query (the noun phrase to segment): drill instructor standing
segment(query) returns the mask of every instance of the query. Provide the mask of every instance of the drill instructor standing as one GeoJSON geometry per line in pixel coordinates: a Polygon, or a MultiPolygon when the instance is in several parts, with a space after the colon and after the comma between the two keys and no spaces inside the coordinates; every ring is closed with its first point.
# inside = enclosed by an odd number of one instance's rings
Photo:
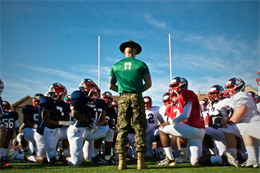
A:
{"type": "Polygon", "coordinates": [[[145,154],[147,150],[146,145],[146,136],[145,132],[147,127],[147,123],[146,119],[144,101],[142,93],[151,87],[152,85],[150,73],[147,65],[143,62],[134,58],[138,55],[142,50],[141,46],[137,43],[130,40],[125,42],[120,45],[120,51],[125,54],[125,58],[121,60],[112,66],[110,73],[109,82],[109,89],[110,89],[120,94],[118,105],[118,113],[117,124],[118,132],[116,142],[116,148],[119,155],[119,162],[118,169],[126,169],[126,153],[128,149],[127,145],[128,143],[127,137],[129,128],[130,130],[131,122],[135,132],[135,143],[137,155],[137,169],[145,169],[149,167],[145,163],[145,154]]]}

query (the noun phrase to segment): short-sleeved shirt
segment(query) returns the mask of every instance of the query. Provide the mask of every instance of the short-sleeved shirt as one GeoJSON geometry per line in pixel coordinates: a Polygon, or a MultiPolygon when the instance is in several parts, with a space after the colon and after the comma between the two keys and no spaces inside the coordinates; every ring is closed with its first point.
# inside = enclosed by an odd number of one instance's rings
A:
{"type": "MultiPolygon", "coordinates": [[[[43,109],[41,110],[46,109],[50,110],[50,119],[57,121],[64,121],[65,119],[65,115],[69,115],[70,109],[69,105],[65,102],[61,100],[60,102],[57,101],[49,97],[43,97],[40,101],[40,107],[43,109]]],[[[46,127],[54,129],[55,128],[62,127],[62,125],[54,126],[56,125],[46,125],[46,127]]]]}
{"type": "Polygon", "coordinates": [[[231,107],[233,113],[237,105],[238,106],[247,106],[247,109],[244,116],[243,117],[240,121],[239,123],[249,123],[253,122],[260,121],[260,115],[257,110],[257,108],[252,98],[248,93],[244,92],[238,92],[240,93],[236,93],[231,99],[230,107],[231,107]]]}
{"type": "Polygon", "coordinates": [[[139,60],[132,57],[126,57],[112,66],[110,73],[110,77],[115,77],[118,83],[118,93],[122,93],[123,91],[128,92],[130,92],[137,91],[141,93],[144,91],[143,82],[143,76],[147,74],[150,74],[148,67],[145,63],[139,60]]]}

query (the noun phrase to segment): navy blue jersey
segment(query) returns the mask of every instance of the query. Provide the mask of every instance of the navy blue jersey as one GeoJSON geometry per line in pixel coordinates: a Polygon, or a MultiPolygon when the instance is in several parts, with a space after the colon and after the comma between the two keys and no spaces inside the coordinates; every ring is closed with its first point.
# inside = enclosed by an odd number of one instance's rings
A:
{"type": "MultiPolygon", "coordinates": [[[[38,122],[38,108],[36,108],[32,105],[25,105],[22,109],[22,113],[24,114],[28,114],[30,118],[30,120],[32,123],[33,121],[36,126],[38,122]]],[[[24,124],[26,120],[24,118],[23,120],[24,124]]]]}
{"type": "MultiPolygon", "coordinates": [[[[59,102],[49,97],[43,97],[40,101],[40,107],[43,109],[41,110],[46,109],[50,110],[50,119],[57,121],[64,121],[65,119],[65,115],[69,115],[70,108],[68,104],[62,100],[59,102]]],[[[46,127],[54,129],[55,128],[62,127],[62,125],[54,126],[56,125],[46,125],[46,127]]]]}
{"type": "Polygon", "coordinates": [[[95,108],[94,106],[92,116],[96,119],[97,123],[100,119],[103,111],[107,109],[107,105],[105,101],[101,99],[97,99],[95,104],[95,108]]]}
{"type": "Polygon", "coordinates": [[[12,134],[13,134],[13,130],[15,126],[15,121],[19,120],[18,119],[18,113],[16,112],[7,112],[9,113],[4,113],[2,117],[2,121],[3,123],[6,127],[8,131],[12,134]]]}
{"type": "MultiPolygon", "coordinates": [[[[94,104],[92,99],[82,92],[78,90],[75,90],[71,95],[71,109],[77,110],[83,117],[88,119],[91,120],[93,118],[92,115],[94,104]]],[[[78,121],[80,120],[75,119],[75,124],[74,122],[75,127],[89,127],[89,124],[78,121]]]]}
{"type": "Polygon", "coordinates": [[[110,119],[115,119],[116,115],[115,109],[112,107],[108,106],[106,110],[106,125],[110,125],[108,123],[110,119]]]}

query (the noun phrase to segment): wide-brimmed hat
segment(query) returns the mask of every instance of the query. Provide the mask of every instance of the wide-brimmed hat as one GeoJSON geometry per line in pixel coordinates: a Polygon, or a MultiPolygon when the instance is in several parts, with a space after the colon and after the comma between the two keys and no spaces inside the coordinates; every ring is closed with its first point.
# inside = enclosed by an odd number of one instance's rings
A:
{"type": "Polygon", "coordinates": [[[137,49],[137,54],[139,54],[142,50],[141,46],[137,43],[131,40],[130,40],[126,42],[125,42],[120,45],[120,50],[123,54],[124,52],[126,47],[133,47],[137,49]]]}

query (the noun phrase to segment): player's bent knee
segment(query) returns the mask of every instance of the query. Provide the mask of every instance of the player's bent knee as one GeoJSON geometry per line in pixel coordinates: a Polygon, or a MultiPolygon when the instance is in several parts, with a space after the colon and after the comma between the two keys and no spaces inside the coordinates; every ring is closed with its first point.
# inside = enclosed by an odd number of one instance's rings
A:
{"type": "Polygon", "coordinates": [[[111,142],[113,142],[114,133],[112,129],[108,129],[108,130],[104,139],[104,141],[111,142]]]}

